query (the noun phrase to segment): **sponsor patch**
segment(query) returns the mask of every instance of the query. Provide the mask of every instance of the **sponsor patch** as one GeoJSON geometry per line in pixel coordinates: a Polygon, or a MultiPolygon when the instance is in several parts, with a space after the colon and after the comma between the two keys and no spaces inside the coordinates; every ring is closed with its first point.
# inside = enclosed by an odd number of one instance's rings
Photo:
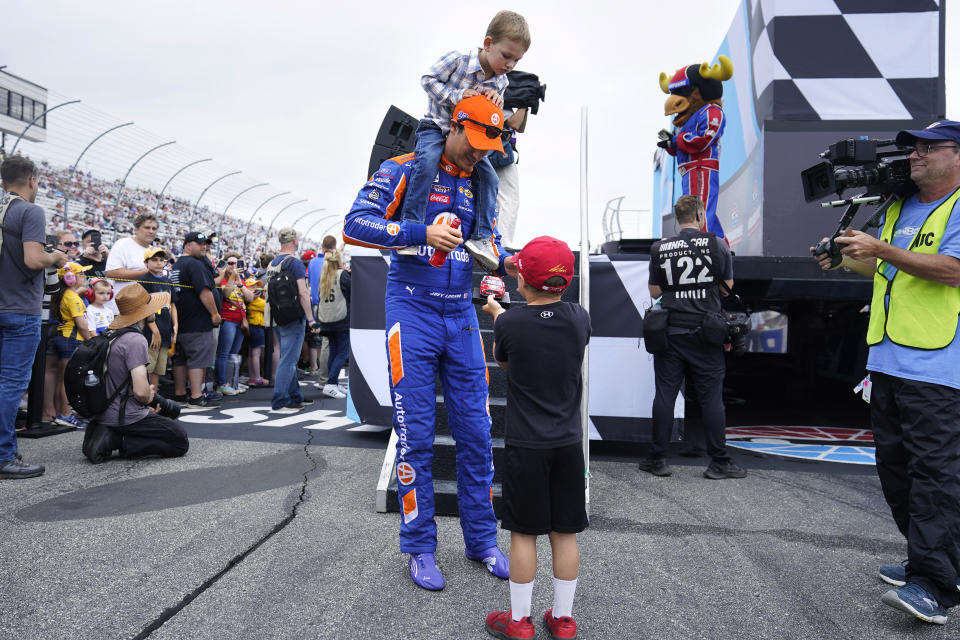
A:
{"type": "Polygon", "coordinates": [[[473,198],[473,194],[469,188],[464,188],[463,186],[459,186],[461,187],[458,187],[458,192],[462,194],[466,197],[469,198],[473,198]]]}
{"type": "Polygon", "coordinates": [[[431,202],[443,204],[448,204],[452,201],[449,195],[444,195],[435,193],[431,193],[429,197],[429,201],[431,202]]]}
{"type": "Polygon", "coordinates": [[[368,199],[375,201],[379,200],[381,196],[379,190],[375,189],[372,189],[368,195],[368,199]]]}
{"type": "Polygon", "coordinates": [[[391,223],[387,225],[386,231],[389,235],[394,236],[398,234],[400,230],[400,225],[396,223],[391,223]]]}
{"type": "Polygon", "coordinates": [[[458,120],[464,119],[469,117],[469,114],[462,110],[461,110],[457,112],[455,119],[458,120]]]}
{"type": "Polygon", "coordinates": [[[439,193],[448,193],[451,191],[451,187],[445,185],[435,184],[432,188],[433,191],[439,193]]]}
{"type": "Polygon", "coordinates": [[[454,214],[447,212],[436,215],[433,221],[433,224],[443,224],[452,225],[453,221],[458,218],[454,214]]]}
{"type": "Polygon", "coordinates": [[[491,123],[494,125],[499,125],[500,121],[500,117],[498,113],[495,113],[491,114],[491,123]]]}
{"type": "Polygon", "coordinates": [[[410,485],[415,480],[416,476],[415,470],[413,468],[408,462],[401,462],[397,464],[397,478],[400,483],[405,486],[410,485]]]}

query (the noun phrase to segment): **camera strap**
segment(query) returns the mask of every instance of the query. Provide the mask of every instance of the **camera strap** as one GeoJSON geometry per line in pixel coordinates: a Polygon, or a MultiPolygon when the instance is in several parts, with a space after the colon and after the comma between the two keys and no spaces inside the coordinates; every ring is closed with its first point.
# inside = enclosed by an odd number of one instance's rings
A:
{"type": "Polygon", "coordinates": [[[8,209],[11,204],[17,200],[23,199],[19,195],[10,192],[0,191],[2,193],[2,197],[0,197],[0,252],[2,252],[3,244],[2,231],[4,227],[5,217],[8,209]]]}

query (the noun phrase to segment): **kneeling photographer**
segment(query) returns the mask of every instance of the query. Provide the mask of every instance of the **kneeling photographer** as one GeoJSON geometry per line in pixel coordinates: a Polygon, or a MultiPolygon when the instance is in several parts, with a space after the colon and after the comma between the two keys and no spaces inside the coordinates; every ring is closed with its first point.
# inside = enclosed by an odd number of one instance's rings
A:
{"type": "MultiPolygon", "coordinates": [[[[879,566],[879,578],[899,588],[886,591],[881,602],[928,622],[945,624],[948,608],[959,605],[958,578],[960,555],[960,430],[956,427],[960,410],[960,248],[960,122],[941,120],[922,130],[901,130],[894,141],[908,153],[910,185],[885,201],[879,238],[869,233],[847,229],[833,239],[839,254],[826,250],[829,238],[811,250],[823,269],[845,267],[874,280],[867,336],[869,351],[863,397],[869,402],[879,480],[896,524],[907,541],[907,561],[879,566]]],[[[838,178],[851,174],[842,169],[827,175],[829,188],[844,186],[838,178]]],[[[856,187],[872,184],[861,179],[856,187]]]]}
{"type": "Polygon", "coordinates": [[[722,397],[722,386],[725,373],[724,345],[729,335],[727,320],[722,308],[721,294],[728,295],[733,284],[733,261],[729,248],[712,233],[700,231],[705,215],[704,205],[698,197],[686,194],[677,200],[674,211],[679,230],[677,235],[655,242],[651,248],[648,288],[653,299],[662,297],[659,308],[651,309],[644,318],[644,338],[647,350],[654,354],[655,396],[652,409],[653,437],[649,456],[639,463],[639,469],[658,476],[670,476],[672,471],[664,459],[674,420],[674,408],[678,392],[685,379],[695,389],[706,433],[707,452],[712,461],[703,475],[710,479],[743,478],[747,472],[731,461],[725,445],[726,418],[722,397]]]}
{"type": "Polygon", "coordinates": [[[131,458],[149,456],[176,457],[184,455],[190,446],[184,427],[176,420],[180,412],[180,405],[158,395],[149,383],[147,369],[149,361],[147,340],[142,332],[145,319],[170,303],[169,292],[149,294],[140,284],[132,283],[116,294],[115,299],[119,312],[108,328],[114,332],[99,336],[109,341],[104,374],[101,381],[93,369],[88,369],[86,374],[72,373],[91,377],[85,381],[88,386],[103,384],[107,401],[106,410],[96,414],[94,421],[88,426],[83,445],[83,452],[95,465],[110,458],[118,449],[120,457],[131,458]]]}

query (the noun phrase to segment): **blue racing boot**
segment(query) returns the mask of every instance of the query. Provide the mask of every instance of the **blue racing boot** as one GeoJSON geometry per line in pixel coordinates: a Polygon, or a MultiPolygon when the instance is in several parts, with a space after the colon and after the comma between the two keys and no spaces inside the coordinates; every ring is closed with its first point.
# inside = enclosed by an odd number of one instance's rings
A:
{"type": "Polygon", "coordinates": [[[509,560],[496,545],[484,550],[477,554],[472,554],[468,549],[465,553],[466,557],[471,560],[482,562],[493,575],[502,579],[509,579],[509,560]]]}
{"type": "Polygon", "coordinates": [[[409,562],[411,579],[419,586],[428,590],[442,590],[445,585],[445,581],[436,564],[435,555],[432,553],[421,553],[417,554],[410,554],[409,562]]]}

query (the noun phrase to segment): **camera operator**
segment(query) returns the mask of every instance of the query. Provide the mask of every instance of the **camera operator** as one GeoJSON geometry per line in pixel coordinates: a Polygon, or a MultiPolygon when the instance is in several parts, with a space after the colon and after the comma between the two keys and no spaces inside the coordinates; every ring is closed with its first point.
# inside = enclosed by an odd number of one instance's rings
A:
{"type": "MultiPolygon", "coordinates": [[[[907,562],[879,567],[882,580],[900,587],[884,594],[881,601],[931,623],[945,624],[948,608],[960,604],[957,580],[960,557],[960,434],[957,424],[960,408],[960,339],[958,324],[960,299],[960,215],[955,211],[960,189],[960,123],[943,119],[922,130],[899,131],[896,143],[910,146],[910,177],[919,192],[888,208],[879,238],[860,231],[848,230],[834,240],[844,256],[840,264],[874,280],[867,341],[870,346],[867,367],[869,376],[864,395],[870,404],[878,477],[895,522],[907,541],[907,562]]],[[[824,269],[830,268],[830,256],[822,253],[816,257],[824,269]]]]}
{"type": "Polygon", "coordinates": [[[154,387],[149,384],[147,369],[149,362],[147,338],[143,335],[144,319],[170,303],[170,292],[149,294],[139,283],[131,283],[115,295],[119,314],[108,327],[111,331],[135,326],[137,330],[124,332],[113,340],[108,360],[105,391],[108,399],[116,394],[106,411],[96,416],[87,429],[84,441],[84,453],[95,464],[105,461],[118,449],[121,457],[132,458],[147,456],[178,457],[187,453],[189,443],[185,429],[175,418],[179,416],[180,408],[176,403],[158,396],[154,387]]]}
{"type": "Polygon", "coordinates": [[[56,250],[45,252],[45,214],[42,208],[34,204],[38,190],[38,172],[33,162],[20,156],[13,156],[3,162],[0,172],[3,189],[0,193],[0,225],[2,232],[0,247],[0,293],[0,478],[22,479],[43,475],[45,468],[41,465],[27,464],[18,453],[15,422],[20,401],[29,384],[33,365],[41,335],[41,320],[44,285],[44,268],[65,265],[68,255],[56,250]]]}
{"type": "Polygon", "coordinates": [[[714,233],[700,231],[706,215],[702,201],[697,196],[687,195],[677,199],[674,211],[679,228],[679,234],[653,243],[650,255],[649,293],[653,299],[662,297],[661,306],[669,312],[666,349],[654,355],[655,384],[656,388],[652,411],[653,437],[649,456],[639,462],[639,469],[658,476],[670,476],[672,471],[665,461],[665,450],[669,440],[674,419],[674,408],[678,392],[685,379],[694,387],[702,412],[710,464],[703,475],[710,479],[744,478],[747,472],[731,461],[725,445],[726,422],[722,394],[725,365],[723,345],[727,336],[726,318],[721,313],[721,287],[713,273],[721,274],[729,290],[733,285],[732,255],[724,242],[719,242],[714,233]]]}

